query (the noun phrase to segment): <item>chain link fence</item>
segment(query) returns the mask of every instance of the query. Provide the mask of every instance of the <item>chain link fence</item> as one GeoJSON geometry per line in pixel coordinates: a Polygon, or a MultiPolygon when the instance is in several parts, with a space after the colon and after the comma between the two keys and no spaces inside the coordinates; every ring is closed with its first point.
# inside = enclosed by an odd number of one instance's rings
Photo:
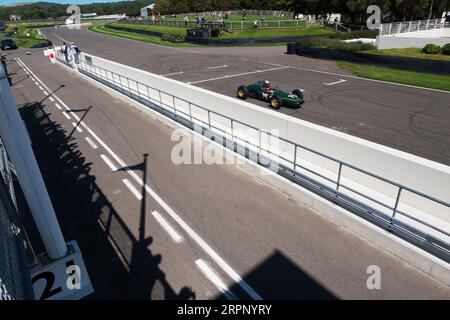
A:
{"type": "Polygon", "coordinates": [[[24,247],[26,236],[18,218],[18,211],[17,202],[14,191],[14,169],[9,161],[6,149],[0,136],[0,237],[0,300],[21,300],[34,298],[32,289],[28,263],[25,253],[24,247]]]}

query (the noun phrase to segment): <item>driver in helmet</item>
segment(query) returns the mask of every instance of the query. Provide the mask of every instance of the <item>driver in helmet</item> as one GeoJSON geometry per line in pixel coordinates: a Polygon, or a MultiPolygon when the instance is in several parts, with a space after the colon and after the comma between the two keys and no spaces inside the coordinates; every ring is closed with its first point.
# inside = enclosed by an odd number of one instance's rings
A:
{"type": "Polygon", "coordinates": [[[266,80],[262,80],[261,82],[263,95],[265,98],[270,99],[273,94],[273,89],[271,87],[270,82],[266,80]]]}

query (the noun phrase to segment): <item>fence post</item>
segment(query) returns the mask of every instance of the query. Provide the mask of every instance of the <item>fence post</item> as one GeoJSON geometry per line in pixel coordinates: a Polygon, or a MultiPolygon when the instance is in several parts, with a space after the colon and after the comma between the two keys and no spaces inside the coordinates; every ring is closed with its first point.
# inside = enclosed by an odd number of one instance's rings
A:
{"type": "MultiPolygon", "coordinates": [[[[394,207],[392,216],[390,220],[391,224],[392,225],[397,211],[401,194],[401,193],[403,189],[402,187],[399,187],[398,192],[396,199],[395,205],[394,207]]],[[[390,225],[389,228],[390,230],[390,225]]]]}

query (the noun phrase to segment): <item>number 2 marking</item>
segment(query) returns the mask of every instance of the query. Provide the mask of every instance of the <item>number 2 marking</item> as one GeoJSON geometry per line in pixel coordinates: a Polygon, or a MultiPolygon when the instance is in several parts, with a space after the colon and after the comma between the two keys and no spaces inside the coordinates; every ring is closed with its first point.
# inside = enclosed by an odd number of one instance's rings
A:
{"type": "Polygon", "coordinates": [[[46,284],[42,294],[39,300],[45,300],[52,296],[53,296],[63,291],[61,287],[57,287],[53,289],[53,287],[55,280],[55,275],[51,272],[44,272],[40,274],[39,274],[32,278],[32,283],[34,286],[34,283],[43,278],[46,282],[46,284]]]}

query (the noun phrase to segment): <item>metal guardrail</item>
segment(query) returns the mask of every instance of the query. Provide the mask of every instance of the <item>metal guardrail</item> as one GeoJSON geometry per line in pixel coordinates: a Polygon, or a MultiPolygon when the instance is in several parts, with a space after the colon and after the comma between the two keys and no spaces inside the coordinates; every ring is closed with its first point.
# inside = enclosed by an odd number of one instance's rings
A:
{"type": "MultiPolygon", "coordinates": [[[[450,210],[450,204],[400,184],[324,154],[283,138],[274,136],[268,132],[203,107],[164,91],[158,89],[111,71],[80,60],[78,67],[79,72],[117,91],[191,129],[201,125],[201,133],[216,142],[220,141],[221,145],[259,164],[267,167],[268,159],[277,163],[276,168],[271,168],[280,175],[352,212],[365,219],[423,249],[447,262],[450,262],[450,233],[416,217],[401,207],[401,200],[405,193],[409,193],[425,201],[430,201],[435,205],[442,206],[450,210]],[[367,194],[362,190],[356,190],[355,186],[344,182],[343,175],[343,170],[350,170],[395,189],[395,201],[391,204],[367,194]],[[301,156],[303,152],[307,152],[336,165],[337,173],[333,178],[304,165],[301,156]],[[275,154],[261,144],[262,136],[278,139],[282,143],[290,147],[293,153],[288,156],[275,154]],[[257,145],[239,136],[237,128],[244,128],[254,131],[259,137],[257,145]],[[211,120],[212,118],[226,120],[231,132],[226,131],[211,120]],[[211,131],[221,134],[221,139],[216,139],[211,135],[211,131]],[[409,219],[414,223],[406,223],[403,219],[409,219]],[[195,116],[201,113],[205,114],[202,118],[195,116]],[[187,108],[176,107],[183,103],[187,108]],[[160,98],[152,98],[151,92],[160,98]],[[167,99],[172,103],[166,104],[167,99]],[[420,228],[411,224],[418,224],[420,228]]],[[[61,56],[57,55],[57,59],[61,61],[61,56]]]]}
{"type": "Polygon", "coordinates": [[[445,27],[445,22],[442,22],[442,19],[432,19],[428,20],[421,20],[401,22],[392,23],[386,24],[382,24],[380,28],[380,35],[390,35],[402,33],[414,32],[430,30],[434,30],[441,29],[445,27]]]}

